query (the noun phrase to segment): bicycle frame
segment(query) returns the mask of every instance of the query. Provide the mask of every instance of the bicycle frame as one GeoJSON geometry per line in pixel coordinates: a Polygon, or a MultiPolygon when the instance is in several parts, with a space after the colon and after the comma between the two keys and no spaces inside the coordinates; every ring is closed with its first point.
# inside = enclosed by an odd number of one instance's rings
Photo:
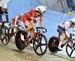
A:
{"type": "MultiPolygon", "coordinates": [[[[24,41],[27,42],[28,45],[32,44],[30,43],[34,41],[32,41],[36,35],[40,35],[40,31],[37,29],[44,29],[46,30],[42,33],[48,32],[47,31],[44,27],[40,28],[42,27],[36,27],[36,30],[35,28],[36,32],[34,32],[34,33],[33,37],[29,38],[28,36],[28,32],[25,32],[25,36],[26,34],[25,39],[24,41]]],[[[38,40],[39,39],[37,42],[40,42],[40,38],[39,36],[38,40]]]]}
{"type": "MultiPolygon", "coordinates": [[[[62,48],[67,44],[70,42],[74,42],[72,40],[68,39],[67,40],[64,44],[61,44],[61,48],[62,48]]],[[[59,41],[60,43],[60,33],[58,37],[59,41]]],[[[70,37],[71,39],[71,36],[70,37]]]]}
{"type": "MultiPolygon", "coordinates": [[[[26,34],[26,41],[29,45],[30,44],[36,35],[40,34],[40,31],[39,33],[37,28],[35,33],[34,31],[34,33],[33,38],[32,36],[29,40],[28,35],[28,31],[26,34]]],[[[41,42],[39,40],[36,42],[41,42]]]]}
{"type": "MultiPolygon", "coordinates": [[[[7,45],[10,41],[10,40],[16,33],[15,31],[13,34],[14,27],[13,30],[11,25],[9,28],[5,26],[4,25],[3,30],[4,30],[2,34],[3,34],[3,36],[2,40],[1,40],[4,45],[7,45]],[[6,43],[4,43],[5,40],[6,43]],[[11,30],[11,34],[10,32],[11,30]]],[[[2,30],[2,29],[1,28],[1,30],[2,30]]]]}
{"type": "Polygon", "coordinates": [[[29,35],[28,35],[28,32],[25,32],[23,30],[20,30],[17,33],[15,37],[15,44],[16,44],[16,46],[19,50],[22,50],[29,45],[30,47],[32,47],[31,44],[32,43],[34,51],[37,55],[43,55],[47,51],[47,40],[46,37],[42,33],[44,33],[48,31],[44,27],[38,27],[35,29],[36,30],[36,32],[34,32],[34,35],[30,38],[28,37],[29,35]],[[43,32],[42,33],[40,32],[42,30],[43,32]],[[44,47],[44,50],[43,47],[44,47]],[[44,29],[44,30],[43,30],[44,29]],[[44,47],[45,46],[45,47],[44,47]]]}

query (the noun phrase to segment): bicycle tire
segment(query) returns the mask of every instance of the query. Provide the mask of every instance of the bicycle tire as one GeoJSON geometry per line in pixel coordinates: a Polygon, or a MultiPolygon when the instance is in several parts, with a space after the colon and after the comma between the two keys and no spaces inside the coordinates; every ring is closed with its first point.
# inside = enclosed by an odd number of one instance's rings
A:
{"type": "Polygon", "coordinates": [[[44,55],[46,53],[47,49],[47,41],[46,37],[42,34],[37,35],[39,36],[40,36],[45,40],[41,40],[41,42],[44,41],[46,43],[42,44],[43,43],[39,44],[37,41],[37,39],[38,39],[36,34],[35,38],[34,36],[33,45],[34,52],[38,55],[44,55]],[[40,47],[41,53],[36,50],[40,47]],[[45,45],[45,48],[42,49],[42,46],[45,45]],[[38,44],[36,46],[36,41],[38,44]]]}
{"type": "Polygon", "coordinates": [[[50,38],[48,44],[48,48],[51,53],[57,53],[57,46],[59,45],[59,41],[57,37],[54,36],[50,38]],[[53,40],[57,41],[54,43],[57,45],[52,47],[52,43],[55,41],[53,40]]]}
{"type": "MultiPolygon", "coordinates": [[[[21,32],[23,36],[24,35],[25,36],[25,32],[23,31],[18,31],[16,34],[15,38],[15,42],[16,46],[19,50],[23,50],[26,46],[26,45],[25,41],[19,40],[21,32]]],[[[24,37],[24,38],[25,38],[26,37],[24,37]]]]}
{"type": "Polygon", "coordinates": [[[4,27],[3,31],[4,29],[4,31],[2,35],[3,36],[1,40],[2,44],[7,45],[9,42],[10,41],[9,36],[9,29],[6,27],[4,27]]]}
{"type": "Polygon", "coordinates": [[[8,36],[4,36],[2,40],[1,41],[3,45],[7,45],[9,43],[8,36]]]}
{"type": "Polygon", "coordinates": [[[71,50],[71,46],[68,44],[66,46],[66,51],[67,55],[71,58],[75,58],[75,56],[72,56],[72,54],[75,49],[75,42],[73,45],[74,50],[73,48],[71,51],[71,54],[70,52],[69,54],[70,50],[68,50],[68,46],[71,50]]]}

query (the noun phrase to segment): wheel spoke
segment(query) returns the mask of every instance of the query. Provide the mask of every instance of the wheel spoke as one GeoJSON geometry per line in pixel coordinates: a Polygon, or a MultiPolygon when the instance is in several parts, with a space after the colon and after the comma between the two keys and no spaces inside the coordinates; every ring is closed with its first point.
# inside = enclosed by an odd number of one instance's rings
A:
{"type": "Polygon", "coordinates": [[[34,45],[35,50],[36,49],[39,47],[36,46],[36,42],[34,45]]]}
{"type": "Polygon", "coordinates": [[[36,50],[39,48],[40,44],[39,44],[37,45],[36,46],[36,50]]]}
{"type": "Polygon", "coordinates": [[[47,45],[45,44],[41,44],[41,46],[47,45]]]}
{"type": "Polygon", "coordinates": [[[71,50],[73,48],[68,44],[68,46],[71,50]]]}
{"type": "Polygon", "coordinates": [[[75,42],[73,45],[75,51],[75,42]]]}
{"type": "Polygon", "coordinates": [[[42,52],[43,51],[41,46],[40,45],[41,54],[42,52]]]}
{"type": "Polygon", "coordinates": [[[47,44],[41,44],[43,45],[39,44],[36,46],[36,50],[38,50],[39,47],[40,49],[41,54],[43,51],[42,46],[47,44]]]}
{"type": "Polygon", "coordinates": [[[66,47],[66,52],[69,57],[74,58],[75,56],[73,53],[74,53],[75,48],[74,47],[74,43],[73,46],[70,46],[68,43],[66,47]]]}
{"type": "Polygon", "coordinates": [[[70,54],[70,58],[72,54],[74,50],[72,50],[70,54]]]}

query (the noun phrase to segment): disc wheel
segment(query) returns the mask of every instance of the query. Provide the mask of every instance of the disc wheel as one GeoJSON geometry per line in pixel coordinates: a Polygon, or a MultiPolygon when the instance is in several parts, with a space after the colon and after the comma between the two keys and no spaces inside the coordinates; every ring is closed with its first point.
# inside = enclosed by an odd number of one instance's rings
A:
{"type": "Polygon", "coordinates": [[[54,36],[50,38],[48,43],[48,47],[50,52],[55,53],[57,52],[57,48],[59,44],[59,41],[57,37],[54,36]]]}
{"type": "Polygon", "coordinates": [[[26,36],[24,31],[18,31],[15,37],[15,42],[16,46],[19,50],[23,50],[26,46],[27,45],[25,41],[25,36],[26,36]],[[22,34],[23,37],[24,35],[24,40],[22,40],[20,35],[22,34]]]}

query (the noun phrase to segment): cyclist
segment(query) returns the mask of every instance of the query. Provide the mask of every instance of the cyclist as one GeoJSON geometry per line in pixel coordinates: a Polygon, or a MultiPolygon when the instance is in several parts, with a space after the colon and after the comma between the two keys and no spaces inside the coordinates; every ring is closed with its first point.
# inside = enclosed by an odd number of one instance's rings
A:
{"type": "Polygon", "coordinates": [[[7,5],[10,0],[1,0],[0,3],[0,25],[1,27],[3,23],[4,26],[3,22],[6,22],[6,24],[4,25],[9,26],[8,22],[9,24],[8,15],[7,5]]]}
{"type": "Polygon", "coordinates": [[[68,39],[66,40],[71,40],[70,37],[70,33],[69,35],[68,29],[71,28],[75,27],[75,19],[74,18],[70,19],[70,21],[66,21],[58,25],[57,31],[59,32],[59,36],[60,42],[58,48],[59,52],[61,49],[65,44],[63,44],[67,41],[64,40],[68,39]],[[61,44],[62,44],[62,45],[61,46],[61,44]]]}
{"type": "Polygon", "coordinates": [[[32,9],[26,13],[22,16],[23,23],[24,23],[26,27],[24,31],[26,32],[30,31],[30,36],[31,38],[34,34],[34,24],[38,21],[36,20],[39,16],[40,18],[40,23],[41,27],[43,27],[43,23],[42,19],[44,12],[45,14],[46,8],[45,6],[38,6],[34,9],[32,9]]]}
{"type": "Polygon", "coordinates": [[[6,22],[9,23],[8,14],[8,9],[7,4],[8,4],[10,0],[2,0],[1,4],[3,12],[3,16],[4,14],[6,18],[6,22]]]}
{"type": "MultiPolygon", "coordinates": [[[[23,20],[22,19],[23,14],[21,12],[21,14],[14,16],[11,21],[12,25],[12,28],[11,28],[13,32],[14,27],[15,28],[16,28],[18,32],[19,22],[19,20],[23,20]]],[[[12,33],[12,34],[13,34],[14,33],[12,33]]]]}
{"type": "Polygon", "coordinates": [[[12,18],[12,24],[14,27],[18,27],[18,20],[21,20],[21,15],[20,14],[15,16],[12,18]]]}

